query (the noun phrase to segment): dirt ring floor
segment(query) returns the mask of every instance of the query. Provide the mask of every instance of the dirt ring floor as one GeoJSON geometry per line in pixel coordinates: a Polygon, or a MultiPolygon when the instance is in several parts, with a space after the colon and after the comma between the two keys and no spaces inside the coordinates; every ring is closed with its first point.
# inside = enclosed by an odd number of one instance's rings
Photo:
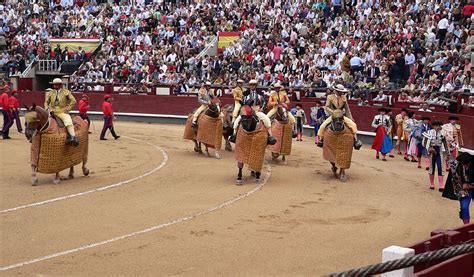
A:
{"type": "MultiPolygon", "coordinates": [[[[193,142],[181,140],[184,126],[117,122],[116,131],[125,136],[119,140],[98,141],[98,133],[91,134],[89,159],[90,177],[83,177],[80,167],[76,168],[75,179],[52,185],[52,175],[39,175],[40,186],[30,186],[29,143],[12,128],[12,141],[0,141],[0,154],[3,162],[0,168],[0,228],[0,276],[41,274],[56,275],[154,275],[158,274],[205,275],[321,275],[378,262],[383,248],[392,245],[405,245],[427,238],[433,229],[459,226],[457,202],[443,199],[438,192],[428,190],[428,177],[426,172],[398,157],[387,162],[376,160],[368,144],[355,153],[346,184],[332,178],[329,164],[322,159],[322,151],[306,136],[304,142],[294,142],[292,155],[287,157],[287,164],[272,162],[267,152],[269,162],[264,169],[265,183],[257,184],[249,179],[249,171],[244,172],[247,179],[242,187],[234,186],[237,169],[232,153],[221,151],[222,159],[207,158],[193,152],[193,142]]],[[[95,121],[97,132],[102,123],[95,121]]]]}

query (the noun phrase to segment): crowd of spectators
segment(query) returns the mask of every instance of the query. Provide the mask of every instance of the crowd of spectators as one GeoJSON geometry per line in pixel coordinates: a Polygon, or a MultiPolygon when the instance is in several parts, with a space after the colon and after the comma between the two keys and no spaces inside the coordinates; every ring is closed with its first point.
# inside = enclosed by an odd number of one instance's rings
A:
{"type": "Polygon", "coordinates": [[[342,8],[333,1],[331,6],[322,1],[313,2],[309,5],[257,6],[250,8],[250,26],[242,28],[242,38],[225,50],[222,57],[225,71],[231,74],[235,72],[242,73],[249,78],[256,78],[264,86],[278,81],[290,87],[317,88],[331,86],[338,82],[342,82],[348,87],[358,89],[402,89],[410,93],[422,90],[429,94],[433,92],[447,92],[471,90],[471,52],[474,46],[474,30],[469,31],[471,24],[472,7],[464,16],[460,6],[449,2],[439,3],[433,2],[408,4],[401,2],[388,2],[393,5],[382,7],[368,2],[342,8]]]}
{"type": "MultiPolygon", "coordinates": [[[[7,67],[9,72],[21,71],[35,57],[55,58],[60,61],[75,59],[85,63],[72,77],[70,81],[85,89],[100,90],[106,83],[124,83],[124,89],[134,90],[136,83],[145,92],[146,86],[162,84],[174,85],[177,93],[186,93],[196,85],[209,80],[216,84],[231,85],[238,79],[256,79],[262,87],[278,82],[285,86],[304,91],[303,95],[316,96],[316,92],[340,83],[351,89],[350,98],[366,104],[369,90],[402,90],[396,100],[403,102],[446,104],[458,92],[473,92],[472,53],[474,47],[473,4],[444,0],[384,1],[373,0],[365,1],[316,0],[298,1],[265,0],[259,2],[249,1],[216,1],[212,3],[181,3],[145,0],[125,1],[87,1],[59,0],[45,6],[32,1],[14,0],[0,6],[0,31],[11,44],[11,51],[0,53],[0,66],[7,67]],[[46,43],[49,37],[66,37],[75,38],[84,36],[102,38],[101,50],[89,61],[81,51],[74,54],[46,43]],[[240,37],[216,56],[198,55],[219,31],[240,32],[240,37]],[[91,23],[89,34],[83,34],[91,23]]],[[[387,97],[382,93],[377,100],[386,101],[387,97]]]]}
{"type": "Polygon", "coordinates": [[[40,59],[55,59],[61,62],[66,60],[80,58],[74,53],[68,53],[67,49],[61,49],[49,44],[49,38],[82,38],[91,36],[86,32],[87,28],[93,21],[95,16],[100,12],[102,7],[95,1],[76,1],[71,0],[51,1],[29,0],[10,0],[4,1],[0,4],[0,36],[1,40],[0,49],[0,69],[7,77],[14,74],[23,72],[30,63],[37,58],[40,59]]]}
{"type": "Polygon", "coordinates": [[[92,28],[92,33],[103,38],[103,43],[100,52],[79,71],[75,74],[73,82],[86,83],[111,83],[147,83],[176,84],[183,81],[192,82],[192,74],[196,77],[201,75],[207,68],[208,56],[201,59],[196,57],[218,31],[224,30],[229,23],[224,14],[230,12],[230,8],[222,10],[215,5],[204,6],[191,4],[181,6],[156,4],[140,5],[133,5],[109,6],[106,11],[97,18],[92,28]]]}
{"type": "MultiPolygon", "coordinates": [[[[471,25],[474,6],[470,4],[462,5],[448,1],[386,1],[382,4],[377,1],[347,1],[343,7],[338,0],[328,1],[264,1],[259,4],[248,1],[229,2],[214,4],[192,4],[179,7],[172,5],[144,4],[136,6],[113,6],[95,22],[93,32],[104,39],[102,50],[76,77],[76,82],[114,82],[156,84],[176,84],[179,92],[187,92],[188,88],[207,79],[229,85],[238,78],[258,80],[260,85],[266,86],[279,82],[286,86],[309,91],[321,89],[340,83],[356,91],[371,89],[403,89],[407,101],[435,99],[437,94],[472,91],[471,52],[474,46],[474,31],[471,25]],[[240,37],[216,57],[196,56],[211,36],[219,31],[241,31],[240,37]]],[[[356,93],[350,97],[357,99],[365,93],[356,93]]]]}

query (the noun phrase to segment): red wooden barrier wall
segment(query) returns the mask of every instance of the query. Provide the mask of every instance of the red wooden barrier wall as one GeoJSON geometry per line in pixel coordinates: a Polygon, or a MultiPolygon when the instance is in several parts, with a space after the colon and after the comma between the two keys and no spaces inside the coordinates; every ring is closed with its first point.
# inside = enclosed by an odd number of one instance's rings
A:
{"type": "Polygon", "coordinates": [[[461,255],[450,259],[426,269],[415,273],[412,277],[444,277],[448,276],[465,277],[472,277],[474,273],[473,263],[474,257],[474,253],[471,252],[467,254],[461,255]]]}
{"type": "MultiPolygon", "coordinates": [[[[447,247],[468,242],[474,242],[474,223],[473,223],[454,229],[447,230],[443,229],[433,230],[429,239],[407,246],[407,248],[411,248],[415,250],[415,254],[418,254],[430,251],[438,250],[447,247]]],[[[464,255],[458,256],[441,263],[428,263],[419,265],[414,267],[415,276],[428,276],[433,277],[454,276],[453,273],[456,272],[456,276],[473,276],[474,272],[474,267],[473,263],[474,253],[470,253],[464,255]]]]}
{"type": "Polygon", "coordinates": [[[30,92],[33,88],[33,78],[19,78],[18,80],[18,84],[19,90],[30,90],[30,92]]]}
{"type": "MultiPolygon", "coordinates": [[[[140,113],[159,114],[185,115],[198,106],[197,97],[185,96],[166,96],[144,95],[121,95],[113,94],[114,100],[113,105],[116,112],[140,113]]],[[[371,125],[374,115],[376,116],[378,107],[364,107],[350,104],[352,113],[360,131],[374,131],[371,125]]],[[[467,148],[474,149],[474,116],[464,115],[460,114],[459,117],[462,128],[465,146],[467,148]]],[[[21,105],[30,105],[34,102],[42,106],[44,103],[44,92],[19,92],[21,105]]],[[[103,93],[88,93],[90,100],[90,111],[101,111],[101,105],[103,101],[103,93]]],[[[433,119],[437,119],[447,123],[450,113],[440,112],[433,112],[429,113],[415,112],[421,116],[427,115],[433,119]]],[[[301,102],[309,121],[310,109],[314,104],[315,99],[305,98],[301,102]]],[[[225,104],[229,104],[233,103],[232,97],[224,97],[220,99],[225,104]]],[[[392,108],[394,114],[400,113],[401,108],[392,108]]],[[[75,96],[79,101],[81,93],[78,93],[75,96]]],[[[291,106],[295,105],[294,101],[291,106]]]]}

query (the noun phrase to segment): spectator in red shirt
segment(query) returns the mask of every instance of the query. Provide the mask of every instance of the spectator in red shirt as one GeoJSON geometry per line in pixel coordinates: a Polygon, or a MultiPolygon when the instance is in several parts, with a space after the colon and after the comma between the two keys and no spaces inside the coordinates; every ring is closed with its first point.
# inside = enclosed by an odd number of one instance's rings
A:
{"type": "MultiPolygon", "coordinates": [[[[82,94],[81,99],[79,102],[79,114],[82,119],[87,121],[88,123],[89,129],[90,127],[90,120],[87,113],[89,109],[89,98],[87,94],[82,94]]],[[[89,133],[91,133],[90,131],[89,133]]]]}
{"type": "Polygon", "coordinates": [[[464,19],[470,18],[472,14],[474,11],[474,4],[470,3],[466,5],[465,5],[463,9],[463,16],[466,18],[464,19]]]}
{"type": "Polygon", "coordinates": [[[9,102],[11,111],[12,119],[12,124],[13,126],[13,121],[15,121],[17,129],[17,130],[19,133],[23,133],[22,128],[22,127],[19,115],[19,111],[20,105],[18,99],[18,94],[16,90],[14,90],[12,91],[12,95],[9,99],[9,102]]]}
{"type": "Polygon", "coordinates": [[[113,119],[114,115],[112,106],[111,101],[114,99],[108,94],[104,96],[104,101],[102,105],[102,108],[104,120],[104,125],[102,131],[101,130],[100,140],[106,140],[105,135],[108,128],[115,139],[121,138],[115,132],[113,124],[113,119]]]}
{"type": "Polygon", "coordinates": [[[0,96],[0,104],[2,108],[2,112],[4,121],[3,123],[3,127],[1,131],[1,136],[2,134],[3,139],[12,139],[9,135],[9,130],[13,123],[10,105],[10,102],[8,94],[5,90],[0,96]]]}

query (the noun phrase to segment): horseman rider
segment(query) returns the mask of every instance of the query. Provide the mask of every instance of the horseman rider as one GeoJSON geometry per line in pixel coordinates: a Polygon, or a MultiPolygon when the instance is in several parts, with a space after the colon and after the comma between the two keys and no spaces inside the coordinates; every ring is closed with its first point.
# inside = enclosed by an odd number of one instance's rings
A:
{"type": "Polygon", "coordinates": [[[69,136],[65,144],[71,144],[75,146],[79,146],[79,141],[75,135],[74,126],[71,117],[69,113],[73,108],[76,102],[75,98],[70,91],[62,87],[62,80],[58,78],[55,78],[52,83],[53,87],[45,91],[45,109],[51,113],[55,117],[60,119],[63,123],[67,130],[69,136]]]}
{"type": "Polygon", "coordinates": [[[349,119],[353,120],[353,118],[348,104],[347,97],[343,94],[349,91],[343,86],[344,85],[339,84],[333,87],[334,93],[335,94],[328,95],[325,106],[325,110],[328,115],[331,116],[333,112],[337,109],[339,109],[343,111],[345,117],[349,118],[349,119]]]}
{"type": "MultiPolygon", "coordinates": [[[[264,100],[263,92],[256,89],[257,85],[257,81],[252,79],[249,83],[249,88],[243,94],[242,104],[247,105],[251,107],[255,114],[264,125],[268,132],[269,137],[268,138],[268,144],[272,145],[276,143],[276,139],[272,136],[271,127],[271,122],[267,115],[260,111],[261,107],[264,106],[265,98],[264,100]]],[[[237,129],[239,125],[241,117],[239,116],[234,123],[234,133],[229,140],[235,142],[236,137],[237,129]]]]}
{"type": "MultiPolygon", "coordinates": [[[[274,90],[270,95],[268,104],[271,109],[267,114],[267,115],[270,119],[276,113],[278,109],[278,105],[283,104],[287,107],[289,106],[290,102],[290,101],[285,91],[281,91],[281,85],[277,82],[274,86],[274,90]]],[[[289,123],[293,124],[294,122],[295,124],[295,119],[292,113],[287,111],[288,115],[289,123]]]]}
{"type": "Polygon", "coordinates": [[[193,116],[192,125],[193,127],[197,127],[197,120],[199,116],[202,112],[206,110],[211,103],[211,100],[217,96],[214,93],[210,88],[211,84],[210,82],[206,82],[204,86],[199,89],[198,96],[198,102],[201,104],[199,108],[195,111],[193,116]]]}
{"type": "Polygon", "coordinates": [[[240,113],[241,106],[241,102],[243,97],[243,91],[244,93],[243,86],[244,81],[242,79],[238,79],[240,80],[237,80],[237,85],[232,91],[233,96],[234,100],[234,108],[232,116],[232,121],[233,123],[240,113]]]}
{"type": "Polygon", "coordinates": [[[351,119],[345,116],[343,111],[339,109],[335,109],[332,113],[331,117],[328,117],[321,125],[319,130],[317,134],[319,138],[319,141],[318,146],[322,146],[323,144],[323,140],[324,134],[326,127],[334,120],[332,119],[337,119],[342,117],[345,124],[351,131],[354,137],[354,140],[357,141],[357,126],[355,122],[351,119]]]}

